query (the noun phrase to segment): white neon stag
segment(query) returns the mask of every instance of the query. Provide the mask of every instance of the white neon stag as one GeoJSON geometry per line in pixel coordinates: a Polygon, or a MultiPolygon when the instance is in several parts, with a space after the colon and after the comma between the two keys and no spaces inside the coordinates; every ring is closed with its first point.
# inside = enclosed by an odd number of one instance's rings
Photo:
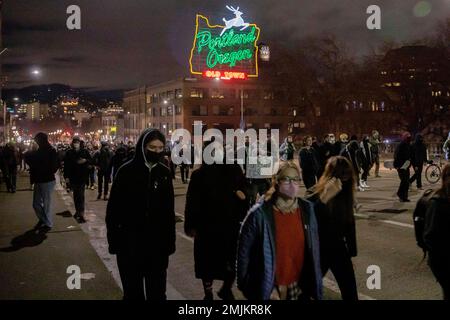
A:
{"type": "Polygon", "coordinates": [[[235,8],[231,6],[226,6],[227,9],[231,11],[235,14],[235,18],[234,19],[226,20],[224,17],[223,20],[225,22],[225,26],[220,35],[222,36],[225,31],[230,29],[233,27],[243,27],[239,30],[241,31],[245,29],[249,26],[249,23],[244,22],[244,21],[241,16],[243,15],[243,13],[239,11],[239,7],[235,8]]]}

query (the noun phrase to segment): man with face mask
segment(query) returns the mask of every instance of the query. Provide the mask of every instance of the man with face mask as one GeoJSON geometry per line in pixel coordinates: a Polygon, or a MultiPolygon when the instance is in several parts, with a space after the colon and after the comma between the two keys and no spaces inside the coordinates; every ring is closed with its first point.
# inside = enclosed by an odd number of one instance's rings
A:
{"type": "Polygon", "coordinates": [[[116,173],[111,189],[106,215],[107,236],[110,254],[116,254],[125,300],[166,300],[166,281],[169,256],[175,252],[175,226],[174,193],[171,173],[165,159],[165,137],[159,130],[149,128],[142,133],[136,145],[134,157],[120,167],[116,173]]]}
{"type": "Polygon", "coordinates": [[[80,223],[86,222],[84,215],[85,207],[85,186],[88,179],[89,171],[89,165],[92,164],[92,159],[88,151],[84,147],[84,142],[78,137],[73,137],[71,148],[67,152],[64,161],[64,175],[67,181],[68,180],[72,190],[73,190],[73,195],[76,212],[74,218],[80,223]]]}
{"type": "Polygon", "coordinates": [[[377,130],[373,130],[370,138],[369,141],[371,147],[372,157],[373,162],[375,165],[375,177],[380,177],[379,172],[380,164],[379,157],[380,150],[379,150],[381,142],[380,141],[380,136],[378,131],[377,130]]]}
{"type": "Polygon", "coordinates": [[[101,149],[94,154],[93,161],[97,169],[98,187],[98,195],[97,200],[100,200],[102,196],[102,191],[103,193],[104,199],[106,202],[108,194],[111,171],[110,171],[113,154],[110,150],[107,142],[103,141],[101,144],[101,149]]]}
{"type": "Polygon", "coordinates": [[[397,194],[401,202],[411,202],[408,198],[409,180],[410,176],[411,156],[411,135],[408,131],[402,134],[402,140],[395,150],[394,155],[394,168],[397,169],[399,177],[401,181],[397,194]]]}

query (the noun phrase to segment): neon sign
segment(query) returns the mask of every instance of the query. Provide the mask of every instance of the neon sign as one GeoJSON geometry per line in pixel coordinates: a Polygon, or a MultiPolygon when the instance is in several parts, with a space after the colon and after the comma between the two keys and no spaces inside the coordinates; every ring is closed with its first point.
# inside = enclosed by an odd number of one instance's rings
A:
{"type": "Polygon", "coordinates": [[[192,74],[202,75],[209,78],[232,79],[244,79],[258,76],[258,49],[257,42],[259,37],[260,31],[259,27],[255,24],[244,22],[242,17],[243,13],[237,8],[227,6],[227,9],[234,13],[235,18],[229,20],[223,19],[225,26],[217,25],[210,25],[208,18],[198,14],[196,17],[196,27],[193,45],[191,50],[190,61],[190,70],[192,74]]]}
{"type": "Polygon", "coordinates": [[[209,78],[216,78],[225,80],[236,79],[247,79],[247,75],[243,72],[223,71],[218,71],[208,70],[203,72],[203,76],[209,78]]]}

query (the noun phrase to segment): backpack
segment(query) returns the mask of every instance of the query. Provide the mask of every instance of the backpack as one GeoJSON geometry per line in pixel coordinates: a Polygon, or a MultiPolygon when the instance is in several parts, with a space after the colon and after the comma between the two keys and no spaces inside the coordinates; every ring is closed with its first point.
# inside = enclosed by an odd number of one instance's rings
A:
{"type": "Polygon", "coordinates": [[[425,216],[431,199],[434,194],[434,189],[427,189],[418,201],[415,209],[413,213],[414,228],[417,245],[422,249],[424,254],[424,258],[426,257],[427,249],[424,242],[423,235],[425,227],[425,216]]]}

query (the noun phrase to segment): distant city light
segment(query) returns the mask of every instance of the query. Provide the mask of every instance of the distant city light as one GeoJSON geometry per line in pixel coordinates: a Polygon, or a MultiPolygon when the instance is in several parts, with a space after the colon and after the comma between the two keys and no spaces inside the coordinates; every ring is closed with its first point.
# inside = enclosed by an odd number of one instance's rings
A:
{"type": "Polygon", "coordinates": [[[15,101],[19,101],[19,98],[18,97],[14,97],[13,100],[15,101]]]}
{"type": "Polygon", "coordinates": [[[41,73],[41,71],[37,69],[34,69],[34,71],[33,69],[31,73],[34,75],[40,75],[41,73]]]}

